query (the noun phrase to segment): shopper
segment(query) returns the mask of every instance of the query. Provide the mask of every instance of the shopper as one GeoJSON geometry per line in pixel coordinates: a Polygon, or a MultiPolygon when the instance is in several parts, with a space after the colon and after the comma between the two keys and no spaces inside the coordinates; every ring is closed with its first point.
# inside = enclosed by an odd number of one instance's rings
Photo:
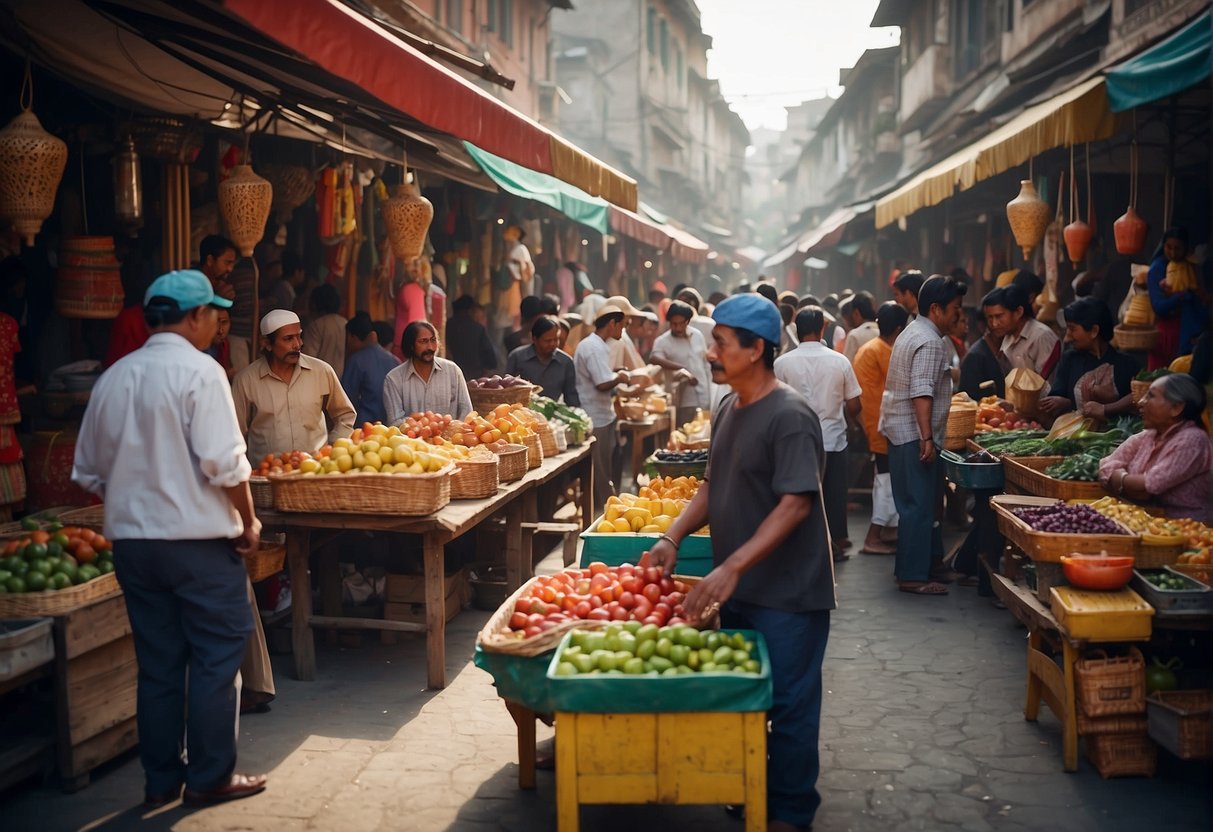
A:
{"type": "Polygon", "coordinates": [[[707,359],[707,345],[700,331],[691,328],[690,322],[694,315],[693,308],[676,300],[668,306],[666,314],[669,330],[657,337],[650,358],[652,363],[663,368],[666,388],[673,393],[677,426],[685,424],[693,419],[697,410],[710,408],[711,394],[711,373],[707,359]]]}
{"type": "Polygon", "coordinates": [[[539,386],[541,395],[575,406],[580,406],[576,383],[576,376],[573,358],[559,348],[561,329],[559,320],[551,316],[538,317],[531,325],[530,344],[519,347],[511,352],[507,360],[506,371],[539,386]]]}
{"type": "Polygon", "coordinates": [[[386,375],[383,388],[383,398],[387,423],[400,424],[410,413],[431,411],[440,414],[448,414],[460,421],[473,410],[465,378],[457,363],[437,356],[440,341],[434,326],[426,321],[415,321],[405,328],[400,346],[404,361],[386,375]]]}
{"type": "Polygon", "coordinates": [[[215,339],[217,309],[230,307],[200,271],[169,272],[152,283],[145,297],[145,313],[151,334],[145,346],[118,361],[97,381],[82,423],[72,476],[80,486],[104,499],[104,532],[114,543],[116,576],[123,590],[138,662],[137,719],[145,778],[145,806],[152,809],[176,801],[183,791],[186,804],[205,805],[254,795],[266,787],[266,776],[235,774],[238,722],[238,670],[253,626],[247,592],[247,575],[242,560],[258,550],[261,525],[255,515],[247,482],[250,472],[227,378],[218,364],[202,351],[215,339]]]}
{"type": "Polygon", "coordinates": [[[1003,309],[1003,289],[995,288],[982,298],[982,313],[986,316],[987,326],[985,333],[971,345],[961,362],[958,389],[977,401],[990,395],[1005,396],[1005,377],[1012,368],[1001,348],[1005,332],[999,324],[999,310],[1003,309]]]}
{"type": "Polygon", "coordinates": [[[1002,351],[1013,368],[1031,369],[1045,379],[1049,379],[1061,355],[1061,342],[1057,335],[1048,327],[1028,314],[1031,308],[1026,291],[1018,285],[1012,284],[1002,288],[998,303],[985,308],[988,324],[1004,334],[1001,346],[1002,351]]]}
{"type": "Polygon", "coordinates": [[[925,280],[923,273],[918,270],[908,270],[900,273],[895,279],[892,284],[894,299],[897,303],[907,310],[912,320],[919,315],[919,302],[918,295],[925,280]]]}
{"type": "Polygon", "coordinates": [[[943,595],[949,592],[945,584],[930,579],[933,566],[943,560],[941,530],[936,517],[942,491],[942,469],[938,461],[938,450],[943,445],[951,394],[951,381],[943,333],[949,331],[961,313],[961,303],[967,287],[949,276],[934,275],[924,283],[918,297],[919,315],[899,337],[893,347],[881,413],[881,428],[889,443],[890,475],[899,521],[895,574],[901,591],[922,595],[943,595]]]}
{"type": "Polygon", "coordinates": [[[847,422],[858,417],[861,410],[860,394],[862,390],[850,362],[841,354],[828,347],[821,341],[826,327],[824,310],[820,307],[811,306],[799,311],[795,320],[800,345],[795,350],[778,358],[773,367],[777,379],[803,395],[818,418],[825,452],[825,469],[822,492],[834,561],[846,560],[845,550],[850,547],[846,519],[847,483],[847,422]]]}
{"type": "Polygon", "coordinates": [[[368,313],[360,310],[346,325],[347,339],[346,351],[348,355],[341,378],[342,387],[356,409],[356,424],[382,422],[386,417],[383,401],[383,387],[387,374],[400,364],[395,357],[380,345],[374,325],[368,313]]]}
{"type": "Polygon", "coordinates": [[[842,311],[843,317],[849,328],[844,344],[843,355],[853,364],[856,355],[861,347],[878,337],[879,333],[873,296],[868,292],[862,291],[842,303],[842,311]]]}
{"type": "Polygon", "coordinates": [[[722,626],[759,630],[767,643],[774,691],[768,743],[767,790],[769,829],[783,832],[810,827],[821,801],[817,788],[822,684],[821,669],[829,633],[830,611],[836,606],[833,569],[823,508],[821,480],[825,465],[820,422],[802,396],[778,381],[773,370],[782,321],[775,306],[757,293],[733,295],[715,309],[716,328],[709,357],[715,379],[733,389],[718,409],[705,479],[692,501],[650,552],[654,562],[673,571],[680,543],[703,524],[711,522],[714,569],[689,593],[685,606],[691,621],[699,621],[719,607],[722,626]]]}
{"type": "Polygon", "coordinates": [[[328,364],[339,377],[344,371],[346,347],[346,329],[347,319],[340,315],[341,303],[340,295],[334,285],[326,283],[319,286],[311,293],[310,300],[311,319],[304,331],[303,344],[304,353],[315,357],[328,364]]]}
{"type": "Polygon", "coordinates": [[[458,365],[467,379],[477,379],[489,374],[497,368],[499,360],[485,327],[486,314],[482,306],[470,295],[465,294],[456,299],[453,305],[453,314],[446,327],[447,356],[458,365]]]}

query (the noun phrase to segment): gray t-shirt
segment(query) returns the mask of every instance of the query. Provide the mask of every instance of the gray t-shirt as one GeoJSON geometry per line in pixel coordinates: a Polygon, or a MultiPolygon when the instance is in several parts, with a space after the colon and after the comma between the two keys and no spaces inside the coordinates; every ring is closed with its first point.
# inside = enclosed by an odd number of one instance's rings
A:
{"type": "Polygon", "coordinates": [[[800,612],[835,609],[836,603],[834,574],[821,494],[821,480],[826,462],[819,419],[799,393],[781,383],[778,388],[751,405],[738,409],[735,394],[730,394],[721,404],[715,419],[706,479],[710,482],[709,509],[714,563],[719,565],[754,535],[785,494],[811,494],[812,512],[767,558],[742,575],[733,598],[757,605],[790,612],[800,612]]]}

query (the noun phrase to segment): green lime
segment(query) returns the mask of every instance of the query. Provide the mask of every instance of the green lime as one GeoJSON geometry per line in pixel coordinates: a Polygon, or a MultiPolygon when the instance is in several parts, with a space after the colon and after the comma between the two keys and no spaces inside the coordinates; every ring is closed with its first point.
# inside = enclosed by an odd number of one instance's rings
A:
{"type": "Polygon", "coordinates": [[[99,568],[93,564],[86,564],[78,568],[79,569],[78,573],[81,579],[80,583],[86,582],[95,579],[101,575],[99,568]]]}
{"type": "Polygon", "coordinates": [[[7,566],[8,570],[14,575],[19,577],[25,575],[29,569],[29,562],[21,558],[9,558],[7,566]]]}
{"type": "Polygon", "coordinates": [[[26,560],[32,560],[46,557],[47,553],[47,545],[42,543],[30,543],[25,548],[23,553],[26,560]]]}
{"type": "Polygon", "coordinates": [[[29,573],[39,572],[45,575],[49,575],[54,571],[50,562],[45,558],[37,558],[29,561],[29,573]]]}
{"type": "Polygon", "coordinates": [[[53,520],[46,525],[46,531],[53,533],[57,532],[63,528],[63,524],[57,520],[53,520]]]}
{"type": "Polygon", "coordinates": [[[109,574],[114,572],[114,564],[109,560],[100,560],[96,562],[96,566],[101,574],[109,574]]]}
{"type": "Polygon", "coordinates": [[[57,558],[62,556],[64,552],[63,544],[62,545],[53,539],[46,544],[48,557],[57,558]]]}
{"type": "Polygon", "coordinates": [[[0,569],[0,585],[7,581],[8,577],[12,577],[12,572],[6,569],[0,569]]]}
{"type": "Polygon", "coordinates": [[[25,578],[27,592],[34,592],[45,591],[48,587],[48,575],[35,571],[31,571],[25,578]]]}
{"type": "Polygon", "coordinates": [[[24,593],[26,590],[26,583],[23,577],[14,575],[7,580],[6,583],[7,590],[11,593],[24,593]]]}
{"type": "Polygon", "coordinates": [[[48,578],[48,587],[53,590],[60,590],[68,588],[72,586],[72,581],[68,576],[62,573],[55,573],[48,578]]]}
{"type": "Polygon", "coordinates": [[[50,541],[57,544],[62,548],[66,548],[69,544],[70,541],[67,535],[61,532],[54,534],[50,541]]]}
{"type": "Polygon", "coordinates": [[[41,528],[38,520],[32,517],[25,517],[20,522],[22,529],[26,531],[36,531],[41,528]]]}
{"type": "Polygon", "coordinates": [[[55,574],[65,574],[71,583],[81,583],[78,579],[79,573],[79,568],[73,565],[61,564],[55,572],[55,574]]]}

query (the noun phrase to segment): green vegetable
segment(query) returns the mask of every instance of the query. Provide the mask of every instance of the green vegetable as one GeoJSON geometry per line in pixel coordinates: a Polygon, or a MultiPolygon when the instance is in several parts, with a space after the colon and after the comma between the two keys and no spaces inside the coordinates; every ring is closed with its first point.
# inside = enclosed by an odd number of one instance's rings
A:
{"type": "Polygon", "coordinates": [[[1151,382],[1172,373],[1168,368],[1159,368],[1154,370],[1142,370],[1135,376],[1135,380],[1142,381],[1147,381],[1151,382]]]}
{"type": "Polygon", "coordinates": [[[1066,458],[1046,468],[1045,472],[1047,476],[1057,479],[1075,481],[1098,481],[1098,474],[1099,464],[1102,457],[1087,453],[1081,453],[1066,458]]]}

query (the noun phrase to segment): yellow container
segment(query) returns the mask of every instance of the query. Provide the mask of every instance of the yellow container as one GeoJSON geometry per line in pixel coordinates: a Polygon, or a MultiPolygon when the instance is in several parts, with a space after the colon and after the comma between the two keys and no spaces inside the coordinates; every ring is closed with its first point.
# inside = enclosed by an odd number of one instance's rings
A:
{"type": "Polygon", "coordinates": [[[556,713],[556,775],[558,832],[578,832],[580,804],[745,804],[745,832],[766,831],[766,714],[762,712],[709,712],[610,714],[562,712],[556,713]]]}
{"type": "Polygon", "coordinates": [[[1151,637],[1154,609],[1133,590],[1127,588],[1111,592],[1079,589],[1067,586],[1051,588],[1051,610],[1062,630],[1070,637],[1096,641],[1147,640],[1151,637]]]}

